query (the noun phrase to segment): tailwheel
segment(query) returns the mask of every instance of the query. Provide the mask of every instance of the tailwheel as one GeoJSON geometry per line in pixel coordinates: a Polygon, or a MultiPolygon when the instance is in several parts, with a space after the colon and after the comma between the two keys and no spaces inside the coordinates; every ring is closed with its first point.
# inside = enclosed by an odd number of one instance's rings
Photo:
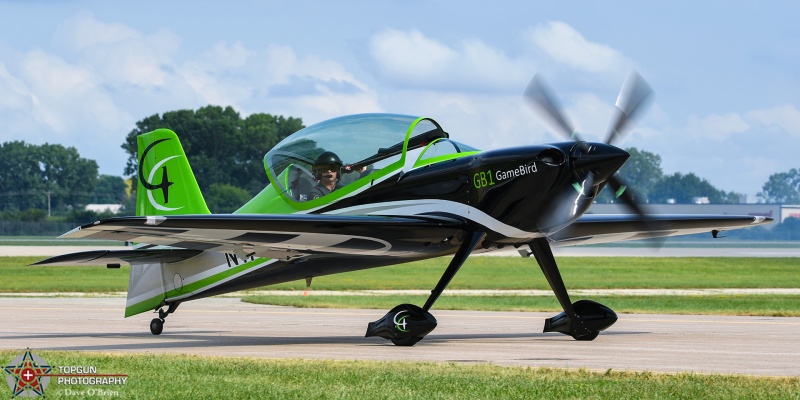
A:
{"type": "Polygon", "coordinates": [[[163,329],[164,320],[160,318],[155,318],[151,320],[150,325],[150,330],[153,335],[158,335],[162,333],[163,329]]]}
{"type": "Polygon", "coordinates": [[[154,312],[158,313],[158,318],[151,319],[150,326],[150,332],[154,335],[159,335],[162,333],[166,317],[170,314],[174,312],[177,308],[181,302],[173,302],[168,304],[166,311],[161,307],[157,308],[154,312]]]}

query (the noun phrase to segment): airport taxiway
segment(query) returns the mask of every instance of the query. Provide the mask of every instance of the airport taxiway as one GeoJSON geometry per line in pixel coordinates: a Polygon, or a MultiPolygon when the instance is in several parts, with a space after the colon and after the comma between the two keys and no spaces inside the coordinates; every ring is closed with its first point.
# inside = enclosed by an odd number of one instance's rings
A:
{"type": "Polygon", "coordinates": [[[561,334],[541,332],[543,322],[551,313],[448,311],[432,310],[440,325],[415,347],[396,347],[384,339],[363,337],[367,323],[381,317],[386,312],[378,310],[301,309],[247,304],[236,298],[212,298],[183,303],[175,314],[168,316],[163,335],[155,336],[149,333],[148,322],[155,315],[148,313],[123,319],[124,298],[0,298],[0,317],[3,321],[0,349],[40,349],[112,353],[187,354],[242,357],[481,363],[514,366],[627,370],[638,371],[716,373],[774,376],[800,376],[800,343],[797,339],[800,318],[622,314],[617,323],[592,342],[579,342],[561,334]]]}

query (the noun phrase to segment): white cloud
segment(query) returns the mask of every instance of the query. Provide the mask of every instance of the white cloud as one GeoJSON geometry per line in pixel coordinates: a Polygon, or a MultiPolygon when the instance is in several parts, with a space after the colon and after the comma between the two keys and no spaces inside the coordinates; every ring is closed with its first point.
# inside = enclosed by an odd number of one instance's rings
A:
{"type": "MultiPolygon", "coordinates": [[[[0,70],[0,87],[8,86],[14,90],[14,102],[0,101],[0,116],[4,121],[3,140],[23,140],[29,143],[40,144],[46,142],[76,147],[82,156],[99,161],[103,173],[121,173],[124,158],[120,149],[120,137],[133,125],[131,116],[116,105],[112,96],[107,92],[98,76],[88,67],[68,63],[63,58],[40,50],[33,50],[21,56],[18,64],[12,69],[19,71],[15,76],[5,67],[0,70]]],[[[4,93],[1,97],[9,100],[9,93],[4,93]]]]}
{"type": "Polygon", "coordinates": [[[748,131],[751,126],[740,114],[731,112],[722,115],[718,114],[713,114],[702,117],[691,116],[688,123],[687,132],[691,135],[699,137],[709,138],[720,141],[728,139],[732,135],[744,133],[748,131]]]}
{"type": "Polygon", "coordinates": [[[745,118],[755,124],[759,124],[765,126],[772,126],[777,127],[786,133],[793,136],[800,136],[800,111],[794,105],[788,104],[771,108],[752,111],[745,113],[745,118]]]}
{"type": "Polygon", "coordinates": [[[263,112],[301,116],[306,120],[315,121],[347,113],[380,111],[375,94],[371,90],[338,62],[310,54],[298,56],[292,47],[270,44],[263,50],[255,51],[237,43],[233,45],[217,44],[199,59],[186,61],[177,71],[205,104],[233,105],[236,109],[245,113],[254,112],[263,112]]]}
{"type": "Polygon", "coordinates": [[[104,83],[115,86],[133,85],[151,89],[165,85],[172,65],[172,60],[177,51],[180,41],[175,34],[165,29],[159,30],[151,34],[144,34],[121,24],[100,22],[90,14],[83,13],[67,20],[57,30],[56,41],[64,42],[74,50],[80,62],[102,76],[104,83]]]}
{"type": "Polygon", "coordinates": [[[43,123],[54,132],[60,134],[69,134],[80,130],[83,125],[90,123],[96,127],[101,128],[116,126],[118,120],[128,116],[116,108],[112,99],[89,69],[69,64],[59,57],[40,51],[32,51],[25,56],[21,64],[22,76],[29,87],[33,101],[32,113],[36,119],[43,123]]]}
{"type": "Polygon", "coordinates": [[[331,93],[326,95],[308,97],[297,99],[302,103],[307,104],[309,115],[317,117],[314,120],[327,119],[337,116],[361,113],[380,112],[384,111],[380,105],[378,100],[373,94],[365,93],[353,95],[346,95],[331,93]]]}
{"type": "Polygon", "coordinates": [[[300,117],[299,111],[322,119],[346,113],[381,110],[376,95],[364,84],[338,62],[311,54],[298,56],[291,47],[269,44],[262,50],[254,50],[239,42],[232,43],[218,42],[203,53],[181,59],[179,49],[181,39],[166,28],[145,34],[122,24],[99,21],[91,14],[81,13],[67,20],[57,28],[54,40],[65,52],[38,50],[27,53],[12,68],[0,68],[0,88],[6,89],[0,96],[0,104],[6,111],[28,107],[26,120],[47,127],[38,131],[57,133],[64,137],[75,134],[87,126],[103,131],[124,133],[131,127],[134,120],[154,112],[197,107],[207,104],[231,105],[243,113],[281,110],[286,114],[300,117]],[[284,94],[275,96],[272,92],[284,94]]]}
{"type": "Polygon", "coordinates": [[[203,53],[200,58],[206,62],[207,66],[216,71],[223,71],[243,67],[256,56],[256,52],[246,48],[246,46],[240,42],[229,45],[223,41],[214,45],[210,50],[203,53]]]}
{"type": "Polygon", "coordinates": [[[426,37],[420,32],[415,30],[408,32],[389,29],[376,34],[371,40],[370,45],[371,55],[383,73],[391,77],[402,80],[430,80],[432,76],[440,76],[451,72],[453,66],[459,58],[459,54],[454,50],[443,44],[426,37]]]}
{"type": "Polygon", "coordinates": [[[476,39],[463,40],[454,47],[427,37],[418,30],[405,31],[387,29],[376,34],[371,38],[369,47],[372,60],[380,77],[406,88],[438,90],[451,90],[455,89],[473,92],[477,89],[494,91],[501,90],[517,90],[524,85],[532,72],[531,62],[523,57],[516,59],[509,57],[502,51],[476,39]]]}
{"type": "Polygon", "coordinates": [[[711,114],[703,117],[691,116],[686,130],[690,135],[709,138],[719,141],[727,140],[736,135],[745,134],[749,136],[763,134],[765,129],[771,129],[784,136],[800,136],[800,111],[793,105],[788,104],[780,106],[741,113],[731,112],[723,114],[711,114]]]}
{"type": "Polygon", "coordinates": [[[91,13],[83,12],[65,21],[56,31],[55,35],[56,41],[69,46],[76,50],[80,50],[96,45],[116,43],[130,39],[141,40],[142,36],[139,32],[123,24],[115,23],[108,23],[97,21],[91,13]]]}
{"type": "Polygon", "coordinates": [[[626,59],[621,53],[607,45],[592,42],[571,26],[561,21],[553,21],[538,25],[531,29],[528,34],[532,41],[549,56],[558,62],[579,70],[594,73],[617,72],[630,69],[631,62],[626,59]]]}
{"type": "Polygon", "coordinates": [[[194,96],[199,99],[202,104],[230,105],[237,109],[252,96],[253,82],[248,82],[247,76],[254,74],[249,67],[257,53],[246,48],[243,44],[238,42],[230,45],[221,41],[200,55],[197,59],[185,60],[174,72],[176,80],[181,80],[187,84],[194,96]]]}
{"type": "Polygon", "coordinates": [[[229,79],[216,75],[214,71],[204,69],[202,65],[194,62],[187,62],[184,66],[180,68],[179,76],[189,87],[194,97],[198,99],[200,104],[206,104],[221,105],[225,106],[230,105],[235,108],[240,109],[242,103],[251,97],[251,90],[246,83],[233,79],[229,79]]]}
{"type": "Polygon", "coordinates": [[[29,110],[32,99],[29,90],[23,81],[14,76],[9,72],[4,63],[0,62],[0,109],[10,109],[22,111],[29,110]]]}

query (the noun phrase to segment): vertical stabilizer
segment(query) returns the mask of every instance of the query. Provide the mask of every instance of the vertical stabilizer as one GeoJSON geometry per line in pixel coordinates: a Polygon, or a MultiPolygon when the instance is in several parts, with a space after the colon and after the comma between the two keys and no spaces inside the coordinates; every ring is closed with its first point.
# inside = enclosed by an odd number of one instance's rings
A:
{"type": "Polygon", "coordinates": [[[159,129],[137,137],[139,162],[136,212],[138,216],[185,214],[210,214],[183,149],[177,136],[173,131],[166,129],[159,129]]]}

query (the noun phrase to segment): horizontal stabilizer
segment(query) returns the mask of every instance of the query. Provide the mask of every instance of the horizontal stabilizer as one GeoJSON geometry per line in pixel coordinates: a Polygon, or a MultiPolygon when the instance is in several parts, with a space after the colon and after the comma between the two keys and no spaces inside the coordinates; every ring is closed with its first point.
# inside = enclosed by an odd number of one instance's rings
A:
{"type": "Polygon", "coordinates": [[[63,266],[90,265],[91,266],[106,266],[110,264],[123,264],[128,265],[132,263],[172,263],[182,261],[193,257],[201,253],[201,250],[183,249],[136,249],[134,250],[105,250],[89,251],[66,254],[52,257],[35,263],[30,265],[63,266]]]}

